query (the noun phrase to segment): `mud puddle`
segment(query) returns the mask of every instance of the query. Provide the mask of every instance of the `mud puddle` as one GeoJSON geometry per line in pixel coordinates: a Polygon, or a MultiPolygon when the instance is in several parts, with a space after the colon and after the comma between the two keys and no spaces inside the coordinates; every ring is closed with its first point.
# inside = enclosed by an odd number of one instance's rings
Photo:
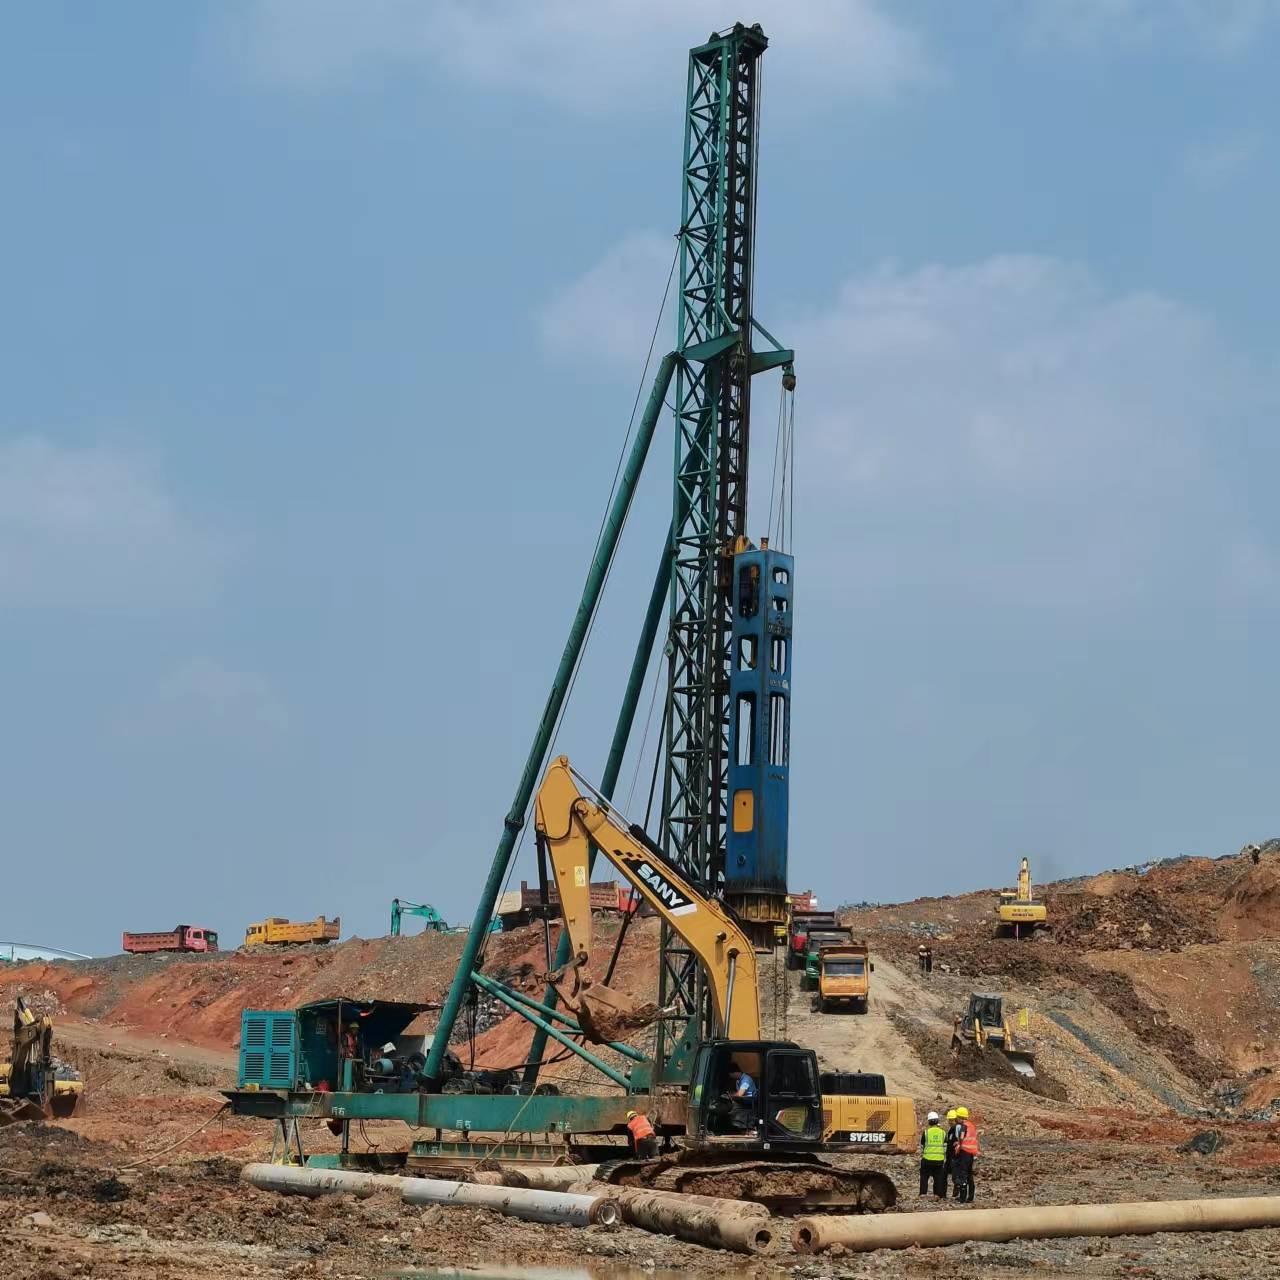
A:
{"type": "Polygon", "coordinates": [[[437,1280],[671,1280],[689,1273],[670,1270],[658,1270],[602,1261],[590,1265],[561,1268],[530,1268],[522,1266],[437,1267],[404,1269],[380,1273],[387,1280],[407,1280],[420,1277],[433,1277],[437,1280]]]}

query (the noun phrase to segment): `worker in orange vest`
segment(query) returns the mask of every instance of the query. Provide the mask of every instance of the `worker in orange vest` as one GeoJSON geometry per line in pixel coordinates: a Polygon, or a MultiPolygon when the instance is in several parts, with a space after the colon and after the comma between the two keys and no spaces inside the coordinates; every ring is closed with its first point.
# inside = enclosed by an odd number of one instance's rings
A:
{"type": "Polygon", "coordinates": [[[977,1126],[970,1117],[967,1107],[961,1106],[956,1108],[956,1142],[952,1168],[954,1199],[964,1203],[972,1203],[975,1195],[974,1166],[976,1157],[980,1154],[977,1126]]]}
{"type": "Polygon", "coordinates": [[[656,1157],[660,1151],[654,1128],[645,1114],[632,1110],[627,1112],[627,1128],[630,1134],[634,1154],[642,1159],[656,1157]]]}

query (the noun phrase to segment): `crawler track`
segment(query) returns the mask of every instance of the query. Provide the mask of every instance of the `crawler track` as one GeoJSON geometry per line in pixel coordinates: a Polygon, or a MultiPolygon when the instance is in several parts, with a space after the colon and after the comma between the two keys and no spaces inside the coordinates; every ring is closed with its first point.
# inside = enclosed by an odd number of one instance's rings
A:
{"type": "Polygon", "coordinates": [[[599,1166],[597,1180],[617,1185],[753,1201],[781,1214],[822,1211],[853,1213],[878,1213],[894,1207],[897,1197],[896,1187],[888,1176],[877,1171],[840,1169],[807,1155],[742,1160],[712,1152],[685,1152],[645,1161],[624,1159],[599,1166]]]}

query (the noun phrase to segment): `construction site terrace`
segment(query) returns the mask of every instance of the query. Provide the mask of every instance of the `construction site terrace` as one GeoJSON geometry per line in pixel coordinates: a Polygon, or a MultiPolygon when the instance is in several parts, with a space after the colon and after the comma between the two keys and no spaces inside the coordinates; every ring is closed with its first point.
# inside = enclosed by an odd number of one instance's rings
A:
{"type": "MultiPolygon", "coordinates": [[[[38,433],[0,437],[0,605],[26,611],[14,631],[13,827],[0,959],[0,1253],[8,1278],[757,1275],[1235,1280],[1280,1274],[1280,838],[1273,838],[1268,715],[1280,532],[1270,487],[1277,392],[1268,238],[1209,210],[1235,180],[1270,178],[1257,106],[1235,104],[1208,125],[1177,57],[1160,93],[1113,114],[1103,93],[1143,77],[1080,72],[1075,89],[1032,67],[1078,25],[1133,22],[1145,49],[1161,6],[1087,4],[1033,33],[1013,17],[852,0],[775,13],[780,30],[672,5],[258,4],[117,7],[107,15],[16,16],[15,118],[0,151],[21,177],[15,255],[13,421],[38,433]],[[958,66],[998,34],[992,65],[969,73],[970,117],[916,25],[958,66]],[[957,893],[887,903],[926,884],[957,893]]],[[[1267,6],[1183,3],[1173,20],[1268,91],[1267,6]]],[[[1269,229],[1265,198],[1230,197],[1269,229]]]]}
{"type": "MultiPolygon", "coordinates": [[[[1042,887],[1055,928],[1031,942],[997,938],[992,923],[996,889],[900,904],[840,908],[837,917],[867,939],[875,967],[868,1013],[819,1013],[796,971],[786,971],[785,1006],[765,1009],[795,1041],[816,1047],[822,1067],[884,1073],[891,1090],[910,1094],[920,1115],[965,1103],[981,1123],[982,1144],[977,1207],[1273,1193],[1280,1184],[1280,849],[1268,846],[1259,855],[1184,859],[1042,887]],[[1011,1007],[1027,1010],[1036,1052],[1036,1077],[1021,1077],[1000,1055],[952,1052],[953,1019],[974,990],[1002,992],[1011,1007]],[[916,957],[922,941],[934,950],[933,973],[921,974],[916,957]]],[[[611,1232],[515,1222],[475,1210],[417,1211],[381,1200],[281,1200],[238,1184],[240,1166],[267,1156],[272,1134],[260,1123],[222,1115],[174,1150],[167,1150],[220,1109],[222,1089],[234,1084],[242,1009],[300,1004],[334,994],[438,1004],[456,967],[461,937],[427,933],[259,953],[162,954],[0,967],[0,994],[24,992],[55,1019],[59,1049],[86,1077],[84,1105],[69,1120],[0,1128],[0,1165],[6,1169],[0,1247],[23,1260],[16,1276],[240,1274],[374,1275],[418,1265],[588,1268],[605,1276],[653,1265],[731,1274],[813,1273],[801,1258],[749,1259],[624,1228],[611,1232]],[[35,1231],[23,1218],[47,1212],[52,1223],[35,1231]]],[[[1269,1233],[1248,1232],[960,1245],[823,1262],[824,1274],[949,1276],[965,1269],[995,1275],[1241,1277],[1276,1273],[1269,1233]]],[[[496,1002],[481,1000],[475,1022],[474,1063],[492,1068],[526,1060],[532,1028],[496,1002]]],[[[534,994],[545,964],[542,925],[493,935],[486,968],[534,994]]],[[[641,918],[619,964],[616,985],[636,997],[653,997],[658,921],[641,918]]],[[[931,1207],[914,1196],[915,1156],[867,1154],[858,1161],[884,1168],[899,1183],[905,1213],[931,1207]]],[[[362,1150],[403,1148],[407,1127],[381,1120],[364,1125],[352,1145],[362,1150]]],[[[571,1059],[545,1069],[563,1088],[593,1087],[571,1059]]],[[[307,1150],[336,1150],[337,1138],[319,1120],[306,1126],[307,1150]]],[[[471,1027],[458,1028],[453,1048],[470,1061],[471,1027]]]]}

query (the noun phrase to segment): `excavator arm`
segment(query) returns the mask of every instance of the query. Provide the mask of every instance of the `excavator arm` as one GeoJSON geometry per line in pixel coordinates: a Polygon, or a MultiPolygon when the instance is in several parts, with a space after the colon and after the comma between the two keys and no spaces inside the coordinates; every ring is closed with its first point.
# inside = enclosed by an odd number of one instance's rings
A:
{"type": "Polygon", "coordinates": [[[761,1036],[755,953],[744,931],[721,904],[703,895],[665,860],[640,828],[624,824],[599,795],[585,796],[566,756],[551,762],[536,798],[535,828],[553,870],[578,982],[579,1010],[590,1015],[592,996],[618,1010],[626,999],[591,980],[591,921],[589,859],[593,843],[614,868],[649,903],[698,958],[708,982],[713,1011],[722,1036],[736,1040],[759,1040],[761,1036]]]}

